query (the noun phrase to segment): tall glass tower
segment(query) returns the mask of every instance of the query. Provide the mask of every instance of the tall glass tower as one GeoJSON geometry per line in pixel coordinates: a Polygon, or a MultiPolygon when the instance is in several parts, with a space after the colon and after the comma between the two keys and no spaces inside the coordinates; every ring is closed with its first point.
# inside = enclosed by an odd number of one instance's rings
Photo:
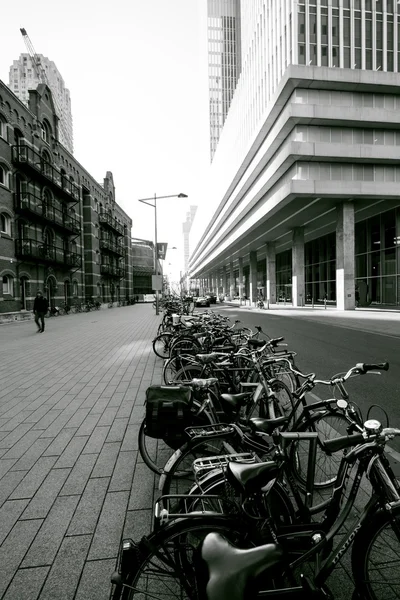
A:
{"type": "Polygon", "coordinates": [[[240,73],[241,64],[240,51],[240,0],[208,0],[208,52],[209,74],[209,104],[210,126],[210,153],[212,161],[231,102],[240,73]]]}

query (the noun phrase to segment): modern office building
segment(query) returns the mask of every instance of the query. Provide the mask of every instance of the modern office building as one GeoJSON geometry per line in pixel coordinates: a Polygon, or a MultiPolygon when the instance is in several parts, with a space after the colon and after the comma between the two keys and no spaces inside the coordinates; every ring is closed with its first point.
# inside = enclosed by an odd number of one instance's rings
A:
{"type": "Polygon", "coordinates": [[[210,153],[212,161],[219,139],[227,115],[240,73],[241,64],[240,41],[240,0],[207,0],[208,48],[209,104],[210,136],[210,153]]]}
{"type": "MultiPolygon", "coordinates": [[[[73,122],[72,117],[70,92],[66,87],[63,79],[54,62],[39,53],[37,56],[39,60],[38,67],[44,72],[50,88],[51,89],[57,115],[59,119],[58,127],[59,133],[59,141],[72,155],[73,151],[73,122]]],[[[14,60],[9,72],[9,87],[18,98],[28,106],[29,98],[29,94],[28,90],[36,88],[42,82],[31,57],[28,53],[20,54],[19,60],[14,60]]]]}
{"type": "Polygon", "coordinates": [[[31,311],[37,289],[41,289],[47,297],[51,306],[60,306],[64,301],[70,305],[93,298],[105,303],[123,301],[132,296],[132,269],[130,236],[132,221],[117,203],[112,173],[107,172],[102,184],[98,183],[58,140],[55,109],[50,88],[42,83],[29,91],[28,107],[0,80],[0,314],[11,313],[18,319],[22,311],[31,311]]]}
{"type": "Polygon", "coordinates": [[[190,233],[197,210],[197,206],[191,205],[189,210],[186,214],[186,220],[182,224],[183,239],[184,259],[184,270],[183,275],[181,278],[181,285],[187,290],[189,289],[188,274],[190,251],[190,233]]]}
{"type": "Polygon", "coordinates": [[[294,306],[326,300],[341,309],[352,309],[357,304],[400,305],[400,74],[400,3],[390,0],[255,0],[241,3],[241,73],[211,166],[207,199],[199,208],[192,233],[197,237],[190,261],[190,276],[205,279],[207,287],[229,295],[247,295],[254,302],[260,289],[271,303],[281,300],[291,301],[294,306]]]}
{"type": "MultiPolygon", "coordinates": [[[[136,238],[131,238],[132,258],[133,282],[133,296],[138,301],[143,301],[146,296],[153,296],[152,277],[155,273],[154,264],[154,243],[153,241],[136,238]]],[[[157,268],[159,273],[162,273],[162,268],[161,261],[158,260],[157,268]]]]}

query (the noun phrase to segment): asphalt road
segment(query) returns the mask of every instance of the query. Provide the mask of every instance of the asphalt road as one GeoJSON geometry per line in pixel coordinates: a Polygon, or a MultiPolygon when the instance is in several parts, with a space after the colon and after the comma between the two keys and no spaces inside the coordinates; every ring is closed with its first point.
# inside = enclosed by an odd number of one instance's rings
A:
{"type": "MultiPolygon", "coordinates": [[[[388,361],[390,365],[389,370],[381,375],[371,374],[350,379],[345,386],[351,398],[361,409],[365,421],[369,408],[374,404],[379,404],[388,414],[390,426],[400,427],[400,337],[383,333],[374,333],[360,329],[356,323],[350,323],[344,326],[334,319],[316,319],[305,316],[291,316],[289,311],[284,316],[273,314],[273,310],[265,313],[238,310],[234,307],[228,308],[217,306],[218,312],[225,313],[233,320],[240,319],[242,325],[253,329],[257,325],[261,326],[265,332],[272,337],[284,336],[289,349],[297,352],[296,362],[303,372],[316,372],[317,378],[328,379],[338,373],[343,373],[359,362],[374,363],[388,361]]],[[[321,398],[332,397],[332,390],[323,386],[317,386],[314,393],[321,398]]],[[[370,411],[370,417],[377,418],[386,427],[386,416],[378,407],[370,411]]],[[[400,437],[391,441],[390,446],[400,453],[400,437]]]]}

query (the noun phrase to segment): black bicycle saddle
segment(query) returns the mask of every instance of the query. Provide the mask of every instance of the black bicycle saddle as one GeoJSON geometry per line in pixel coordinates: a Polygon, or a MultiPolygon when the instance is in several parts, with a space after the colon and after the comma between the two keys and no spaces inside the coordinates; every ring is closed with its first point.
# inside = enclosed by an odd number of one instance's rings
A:
{"type": "Polygon", "coordinates": [[[201,554],[208,567],[209,573],[209,579],[206,590],[208,600],[243,600],[245,589],[248,581],[279,562],[283,554],[282,548],[274,543],[243,550],[231,545],[220,533],[210,533],[205,538],[202,547],[201,554]]]}

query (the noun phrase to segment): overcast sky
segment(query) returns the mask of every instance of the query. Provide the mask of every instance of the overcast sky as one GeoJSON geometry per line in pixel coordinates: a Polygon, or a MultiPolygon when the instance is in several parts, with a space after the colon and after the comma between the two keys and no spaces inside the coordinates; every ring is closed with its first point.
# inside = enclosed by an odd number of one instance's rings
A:
{"type": "Polygon", "coordinates": [[[67,3],[56,3],[52,0],[20,0],[8,4],[3,16],[0,40],[0,80],[9,85],[9,68],[14,60],[27,50],[19,28],[25,28],[36,51],[54,61],[70,91],[74,129],[74,156],[97,181],[102,181],[107,170],[112,171],[116,188],[116,200],[133,220],[132,236],[154,240],[154,210],[138,202],[138,198],[184,193],[190,197],[185,200],[171,199],[158,201],[158,240],[180,248],[166,256],[165,269],[179,272],[183,267],[183,248],[182,225],[190,204],[200,205],[209,163],[208,100],[205,17],[207,0],[71,0],[67,3]]]}

